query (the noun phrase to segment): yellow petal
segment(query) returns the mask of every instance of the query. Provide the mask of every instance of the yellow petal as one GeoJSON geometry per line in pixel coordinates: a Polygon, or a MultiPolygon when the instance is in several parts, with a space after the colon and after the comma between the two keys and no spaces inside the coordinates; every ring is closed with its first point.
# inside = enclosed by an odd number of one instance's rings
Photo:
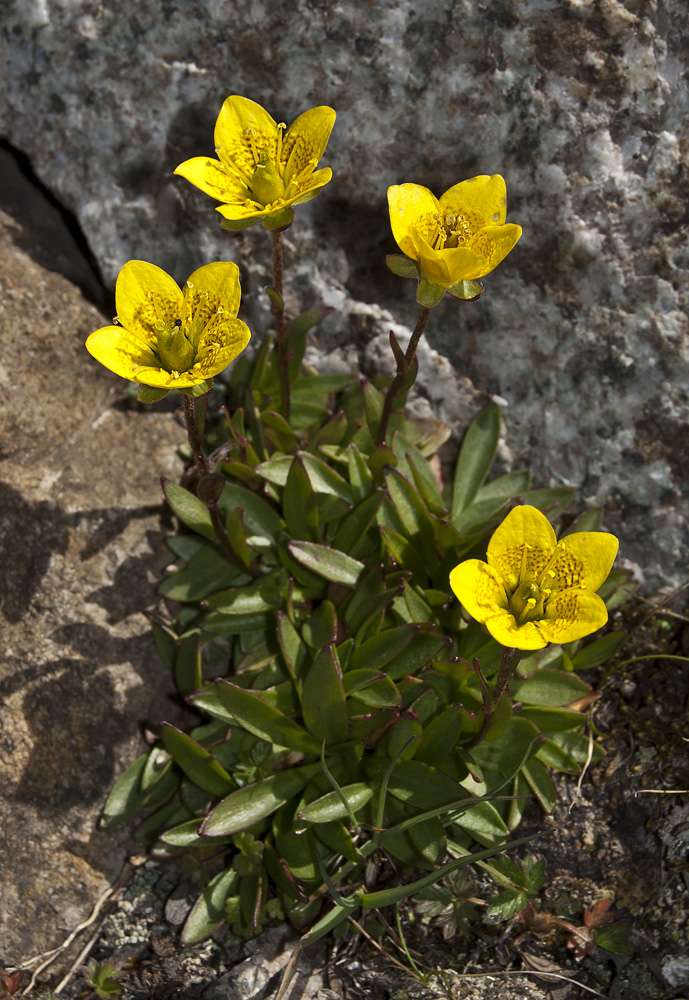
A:
{"type": "Polygon", "coordinates": [[[597,591],[608,577],[618,550],[618,540],[613,535],[603,532],[578,532],[564,537],[558,545],[557,555],[546,576],[550,579],[544,581],[545,586],[558,591],[573,588],[584,588],[593,592],[597,591]]]}
{"type": "MultiPolygon", "coordinates": [[[[388,200],[391,226],[394,238],[402,251],[413,259],[418,259],[419,254],[418,243],[412,230],[419,228],[419,222],[426,216],[438,216],[439,204],[437,199],[430,190],[422,186],[410,183],[395,185],[388,188],[388,200]]],[[[424,236],[429,235],[424,228],[424,236]]]]}
{"type": "Polygon", "coordinates": [[[488,564],[499,574],[509,592],[513,591],[519,583],[523,556],[526,551],[526,579],[533,580],[538,578],[552,555],[556,545],[555,533],[548,519],[537,509],[528,505],[522,505],[514,508],[497,528],[490,540],[487,550],[488,564]]]}
{"type": "Polygon", "coordinates": [[[497,573],[481,560],[473,559],[462,562],[451,571],[449,579],[452,590],[469,614],[479,622],[484,622],[487,618],[507,608],[507,599],[502,582],[497,573]]]}
{"type": "Polygon", "coordinates": [[[468,276],[473,280],[483,277],[495,268],[507,255],[513,248],[521,236],[523,230],[519,225],[507,224],[499,227],[485,228],[474,234],[469,240],[467,246],[481,254],[485,261],[485,265],[476,273],[468,276]]]}
{"type": "Polygon", "coordinates": [[[454,283],[451,277],[445,252],[434,250],[420,234],[417,229],[413,234],[417,247],[416,259],[418,260],[420,277],[425,278],[428,282],[446,287],[454,283]]]}
{"type": "Polygon", "coordinates": [[[306,171],[306,176],[314,170],[323,155],[337,115],[334,110],[326,106],[319,106],[303,113],[291,124],[284,137],[281,156],[281,162],[284,167],[284,180],[286,188],[296,178],[306,171]]]}
{"type": "Polygon", "coordinates": [[[156,331],[164,327],[171,327],[182,315],[182,293],[175,281],[162,269],[147,262],[135,260],[127,262],[122,268],[116,283],[115,295],[118,318],[123,327],[130,333],[145,343],[152,349],[157,345],[156,331]]]}
{"type": "Polygon", "coordinates": [[[545,610],[545,619],[534,623],[549,642],[560,643],[570,642],[588,635],[604,625],[608,619],[607,609],[604,602],[598,595],[587,590],[569,589],[558,593],[548,601],[545,610]]]}
{"type": "MultiPolygon", "coordinates": [[[[486,263],[485,258],[472,247],[458,247],[435,251],[431,251],[431,254],[438,254],[444,262],[449,279],[449,284],[453,285],[462,280],[470,280],[485,273],[484,268],[486,263]]],[[[422,276],[427,277],[423,272],[423,262],[427,255],[424,247],[421,256],[421,270],[422,276]]]]}
{"type": "Polygon", "coordinates": [[[175,169],[174,173],[183,177],[206,194],[220,201],[242,203],[251,196],[247,185],[236,176],[229,172],[219,160],[206,157],[194,157],[182,163],[175,169]]]}
{"type": "Polygon", "coordinates": [[[241,321],[237,319],[228,319],[227,321],[210,323],[206,329],[200,341],[197,356],[197,362],[194,367],[193,371],[199,374],[198,382],[216,375],[222,371],[242,352],[249,342],[250,338],[249,328],[241,321]]]}
{"type": "Polygon", "coordinates": [[[299,189],[299,195],[284,200],[284,205],[300,204],[312,199],[322,187],[326,185],[332,178],[332,170],[329,168],[324,168],[315,172],[299,189]]]}
{"type": "Polygon", "coordinates": [[[224,204],[216,207],[216,211],[220,213],[223,217],[231,221],[250,220],[256,220],[264,217],[270,214],[274,209],[258,206],[254,201],[241,204],[236,203],[228,204],[224,204]]]}
{"type": "Polygon", "coordinates": [[[239,273],[237,265],[231,262],[214,262],[197,269],[186,281],[183,289],[184,303],[184,328],[190,342],[196,349],[209,323],[214,325],[236,317],[239,308],[241,291],[239,281],[239,273]]]}
{"type": "Polygon", "coordinates": [[[264,108],[249,99],[235,95],[225,99],[216,123],[214,135],[216,152],[220,159],[226,166],[235,167],[250,181],[259,158],[262,153],[266,154],[270,162],[277,163],[278,135],[278,125],[264,108]]]}
{"type": "Polygon", "coordinates": [[[506,220],[506,185],[501,175],[480,175],[456,184],[440,197],[440,208],[444,216],[449,213],[460,216],[464,216],[473,232],[488,226],[501,226],[506,220]]]}
{"type": "Polygon", "coordinates": [[[96,331],[87,338],[86,348],[95,359],[119,376],[137,381],[136,372],[143,367],[159,367],[159,360],[146,343],[120,326],[107,326],[96,331]]]}
{"type": "Polygon", "coordinates": [[[543,635],[539,627],[541,623],[536,622],[517,625],[515,618],[509,611],[502,611],[486,619],[485,626],[494,639],[504,646],[525,650],[534,650],[544,648],[550,640],[543,635]]]}

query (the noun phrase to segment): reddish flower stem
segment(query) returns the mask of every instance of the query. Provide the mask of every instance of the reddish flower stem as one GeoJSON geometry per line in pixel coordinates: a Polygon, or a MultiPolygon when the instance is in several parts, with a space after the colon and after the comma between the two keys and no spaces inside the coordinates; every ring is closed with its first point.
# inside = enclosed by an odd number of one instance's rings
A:
{"type": "Polygon", "coordinates": [[[395,376],[386,394],[377,437],[377,445],[382,445],[385,441],[389,421],[395,399],[398,394],[400,386],[407,375],[415,357],[419,341],[425,330],[431,310],[426,307],[422,307],[410,339],[408,347],[403,359],[399,360],[395,376]]]}
{"type": "MultiPolygon", "coordinates": [[[[184,418],[189,443],[200,479],[208,475],[210,470],[203,452],[202,437],[197,426],[195,409],[196,405],[196,398],[190,396],[185,393],[181,393],[184,418]]],[[[246,572],[255,577],[260,576],[260,571],[254,562],[247,568],[237,554],[226,532],[216,500],[211,496],[207,496],[204,501],[208,509],[212,524],[220,545],[230,559],[242,572],[246,572]]]]}
{"type": "Polygon", "coordinates": [[[273,230],[272,235],[272,252],[273,288],[280,302],[271,301],[271,311],[274,317],[278,357],[278,367],[281,393],[282,415],[289,423],[291,402],[290,395],[289,362],[288,347],[286,339],[284,304],[282,304],[283,292],[283,235],[281,230],[273,230]]]}

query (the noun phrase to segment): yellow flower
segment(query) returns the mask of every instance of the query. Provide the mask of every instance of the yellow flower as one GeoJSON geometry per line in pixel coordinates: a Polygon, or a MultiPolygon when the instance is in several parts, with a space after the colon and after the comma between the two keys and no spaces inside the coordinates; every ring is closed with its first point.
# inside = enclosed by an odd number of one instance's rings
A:
{"type": "Polygon", "coordinates": [[[284,123],[277,124],[266,110],[256,103],[241,96],[230,96],[225,100],[216,123],[214,137],[218,159],[195,157],[180,164],[175,171],[207,194],[224,203],[216,209],[227,219],[227,228],[242,229],[261,219],[267,228],[274,229],[287,225],[294,219],[291,206],[310,200],[333,177],[330,168],[314,171],[327,144],[336,116],[331,108],[322,106],[311,109],[298,117],[283,136],[284,123]]]}
{"type": "Polygon", "coordinates": [[[137,383],[163,390],[158,397],[170,388],[185,389],[198,387],[193,396],[210,388],[210,380],[226,368],[249,343],[250,329],[236,317],[241,298],[237,264],[228,262],[211,263],[195,271],[185,283],[183,291],[167,273],[151,263],[134,260],[124,264],[116,284],[117,324],[99,329],[87,338],[86,347],[93,357],[115,373],[137,383]]]}
{"type": "Polygon", "coordinates": [[[499,175],[481,175],[462,182],[452,187],[438,200],[429,189],[412,183],[389,187],[388,194],[390,216],[393,235],[401,250],[416,262],[419,276],[434,285],[450,288],[460,282],[479,279],[494,269],[514,247],[523,232],[520,226],[506,223],[506,189],[504,179],[499,175]]]}
{"type": "Polygon", "coordinates": [[[449,575],[452,590],[472,617],[484,624],[491,635],[504,646],[527,650],[543,648],[550,642],[562,643],[581,638],[605,624],[608,616],[604,602],[596,593],[609,574],[618,549],[618,541],[614,536],[601,532],[580,532],[569,535],[558,542],[549,520],[533,506],[515,507],[493,534],[487,549],[487,563],[474,559],[460,563],[449,575]]]}

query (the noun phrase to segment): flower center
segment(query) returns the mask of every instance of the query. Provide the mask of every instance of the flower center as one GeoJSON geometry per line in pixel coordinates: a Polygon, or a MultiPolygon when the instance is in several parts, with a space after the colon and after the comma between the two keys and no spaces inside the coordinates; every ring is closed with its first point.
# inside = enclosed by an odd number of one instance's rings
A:
{"type": "Polygon", "coordinates": [[[156,331],[157,348],[162,367],[169,372],[186,372],[192,367],[195,357],[195,349],[189,341],[183,328],[181,319],[176,319],[170,328],[166,326],[156,331]]]}
{"type": "Polygon", "coordinates": [[[262,152],[259,157],[250,182],[251,193],[254,200],[264,206],[269,205],[283,197],[285,190],[285,185],[275,164],[269,160],[268,153],[262,152]]]}
{"type": "Polygon", "coordinates": [[[545,606],[553,592],[553,588],[543,585],[551,582],[555,576],[552,567],[559,555],[566,547],[564,541],[559,541],[549,559],[536,580],[532,579],[528,563],[527,554],[531,546],[527,543],[522,544],[522,556],[518,582],[516,587],[508,598],[509,610],[513,615],[518,626],[529,622],[541,620],[545,614],[545,606]]]}
{"type": "Polygon", "coordinates": [[[451,212],[435,215],[435,222],[437,227],[435,239],[432,244],[434,249],[439,250],[459,247],[466,244],[472,234],[472,230],[466,217],[462,215],[457,215],[451,212]]]}

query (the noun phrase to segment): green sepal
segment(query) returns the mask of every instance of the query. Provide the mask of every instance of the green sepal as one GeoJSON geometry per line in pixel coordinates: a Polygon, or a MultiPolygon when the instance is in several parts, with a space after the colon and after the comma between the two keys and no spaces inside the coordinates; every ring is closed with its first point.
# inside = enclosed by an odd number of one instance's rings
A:
{"type": "Polygon", "coordinates": [[[406,256],[393,254],[388,254],[385,259],[387,266],[391,272],[401,277],[408,278],[419,278],[418,266],[416,262],[406,256]]]}
{"type": "Polygon", "coordinates": [[[417,286],[416,299],[417,303],[423,307],[431,309],[436,306],[440,301],[445,293],[446,287],[444,286],[430,283],[427,279],[422,278],[417,286]]]}
{"type": "Polygon", "coordinates": [[[182,388],[179,390],[189,397],[196,398],[206,395],[211,390],[213,383],[213,378],[204,381],[196,385],[182,388]]]}
{"type": "Polygon", "coordinates": [[[283,230],[290,226],[294,219],[294,211],[291,207],[287,207],[279,211],[275,212],[261,220],[264,227],[271,231],[278,231],[283,230]]]}
{"type": "Polygon", "coordinates": [[[477,281],[468,280],[464,280],[447,287],[446,291],[455,298],[466,301],[474,301],[479,298],[484,290],[483,284],[477,281]]]}
{"type": "Polygon", "coordinates": [[[243,230],[253,225],[260,220],[257,218],[253,217],[248,219],[232,220],[223,218],[221,221],[221,228],[225,230],[234,232],[243,230]]]}
{"type": "Polygon", "coordinates": [[[139,385],[137,399],[139,402],[148,404],[156,402],[166,396],[170,390],[166,388],[161,388],[140,384],[139,385]]]}

